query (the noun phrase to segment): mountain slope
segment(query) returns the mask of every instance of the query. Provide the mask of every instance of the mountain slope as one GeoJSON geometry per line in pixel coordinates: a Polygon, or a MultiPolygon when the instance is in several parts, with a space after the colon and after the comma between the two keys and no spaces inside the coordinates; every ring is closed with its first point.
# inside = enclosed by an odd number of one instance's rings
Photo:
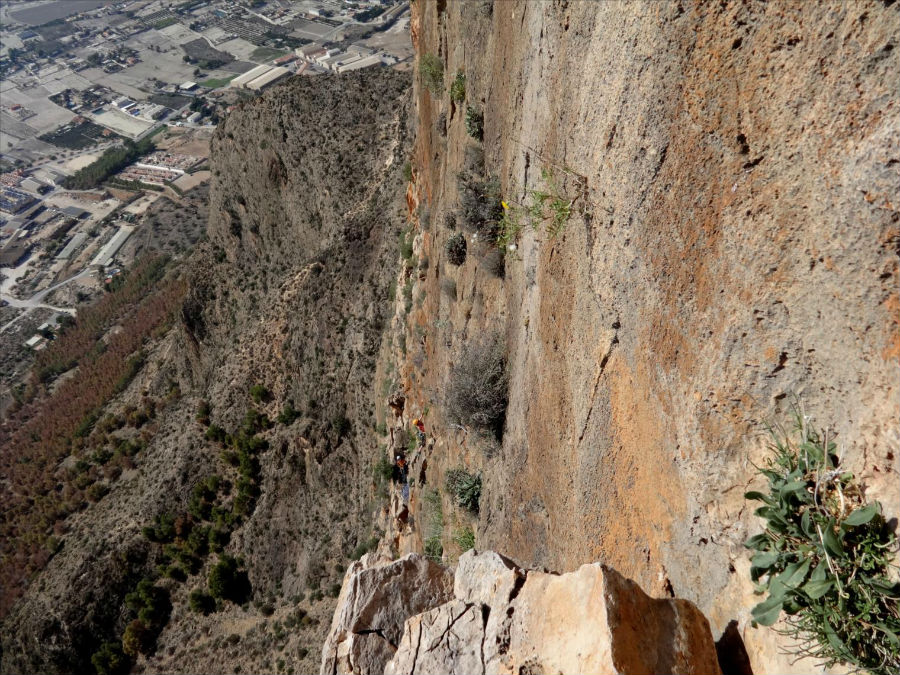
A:
{"type": "MultiPolygon", "coordinates": [[[[152,649],[138,659],[138,670],[196,672],[235,670],[268,671],[278,658],[299,670],[314,666],[333,600],[323,596],[340,577],[353,549],[371,536],[371,482],[374,360],[388,308],[388,291],[404,209],[402,167],[408,142],[409,76],[385,69],[372,69],[343,77],[297,78],[246,104],[221,124],[213,141],[209,236],[187,263],[191,283],[178,326],[157,342],[125,394],[107,406],[106,413],[177,384],[178,397],[157,409],[147,443],[102,499],[72,517],[61,547],[4,622],[2,672],[91,672],[90,656],[106,641],[117,641],[136,614],[122,602],[142,578],[151,579],[173,605],[152,649]],[[189,609],[189,592],[203,587],[218,556],[204,545],[188,565],[186,581],[168,575],[175,553],[170,544],[155,544],[140,532],[162,514],[169,514],[190,531],[221,527],[203,518],[203,509],[228,525],[224,552],[236,557],[252,589],[243,608],[227,600],[208,617],[189,609]],[[196,498],[198,483],[217,475],[213,515],[196,498]],[[238,465],[239,438],[255,438],[250,455],[238,465]],[[283,626],[296,626],[285,640],[283,626]]],[[[96,430],[87,443],[101,442],[96,430]]]]}

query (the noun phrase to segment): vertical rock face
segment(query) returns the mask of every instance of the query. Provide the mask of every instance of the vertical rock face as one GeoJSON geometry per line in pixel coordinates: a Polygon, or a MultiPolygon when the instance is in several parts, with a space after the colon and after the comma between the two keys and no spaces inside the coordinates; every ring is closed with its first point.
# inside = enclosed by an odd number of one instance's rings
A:
{"type": "Polygon", "coordinates": [[[561,575],[521,570],[511,561],[492,551],[479,553],[472,550],[461,556],[449,594],[449,573],[415,554],[390,564],[370,556],[348,569],[332,629],[323,651],[322,673],[532,673],[555,672],[590,673],[720,673],[708,620],[687,600],[652,599],[636,584],[600,563],[585,565],[575,572],[561,575]],[[402,639],[390,645],[402,620],[402,639]]]}
{"type": "Polygon", "coordinates": [[[654,594],[672,590],[704,610],[717,637],[735,620],[757,671],[809,672],[813,663],[791,663],[772,631],[753,629],[749,609],[755,602],[744,541],[761,526],[742,496],[759,478],[753,466],[766,461],[766,424],[787,421],[796,395],[816,425],[836,432],[844,465],[865,483],[868,497],[881,500],[889,518],[897,515],[900,306],[898,275],[900,138],[895,91],[900,74],[900,3],[866,0],[850,3],[641,2],[415,1],[412,32],[419,56],[431,53],[442,62],[446,84],[460,71],[465,77],[465,102],[429,90],[417,79],[416,197],[430,210],[419,249],[431,262],[427,277],[411,290],[424,304],[411,312],[409,336],[428,325],[425,364],[406,393],[411,407],[431,405],[428,426],[439,441],[429,463],[430,480],[459,464],[483,474],[484,490],[476,536],[479,546],[514,552],[521,564],[567,571],[601,558],[654,594]],[[466,339],[496,329],[505,339],[510,386],[502,448],[486,461],[470,436],[458,435],[431,393],[445,391],[466,339]],[[556,191],[573,205],[562,233],[524,227],[495,276],[495,249],[471,236],[460,175],[483,152],[483,175],[499,181],[499,197],[513,208],[530,204],[533,191],[556,191]],[[451,264],[444,246],[462,230],[470,239],[465,264],[451,264]],[[483,115],[483,143],[466,133],[467,108],[483,115]]]}

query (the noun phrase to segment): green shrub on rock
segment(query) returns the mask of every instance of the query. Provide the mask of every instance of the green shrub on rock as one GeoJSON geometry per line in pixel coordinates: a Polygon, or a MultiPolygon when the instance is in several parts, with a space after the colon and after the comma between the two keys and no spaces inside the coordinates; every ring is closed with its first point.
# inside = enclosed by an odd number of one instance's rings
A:
{"type": "Polygon", "coordinates": [[[446,477],[446,486],[448,491],[455,496],[457,505],[474,513],[478,514],[482,487],[482,479],[480,475],[471,473],[462,468],[448,470],[446,477]]]}
{"type": "Polygon", "coordinates": [[[772,626],[784,612],[786,619],[785,633],[797,639],[796,654],[821,660],[829,667],[838,663],[884,675],[900,672],[900,585],[889,576],[897,539],[883,518],[879,502],[867,503],[852,474],[840,468],[835,443],[809,426],[808,419],[797,413],[794,433],[774,432],[769,463],[759,470],[768,480],[768,492],[749,491],[745,497],[763,504],[755,513],[766,521],[765,531],[750,538],[744,545],[753,551],[750,573],[759,593],[768,593],[767,597],[753,608],[752,615],[757,624],[772,626]]]}
{"type": "Polygon", "coordinates": [[[484,115],[471,106],[467,106],[465,117],[465,126],[467,134],[471,137],[479,141],[483,141],[484,131],[484,115]]]}
{"type": "Polygon", "coordinates": [[[439,57],[432,53],[426,53],[420,58],[419,69],[420,75],[423,85],[433,94],[439,94],[443,88],[443,64],[439,57]]]}
{"type": "Polygon", "coordinates": [[[450,94],[451,100],[458,103],[465,100],[466,92],[466,77],[464,71],[461,69],[458,70],[450,89],[450,94]]]}

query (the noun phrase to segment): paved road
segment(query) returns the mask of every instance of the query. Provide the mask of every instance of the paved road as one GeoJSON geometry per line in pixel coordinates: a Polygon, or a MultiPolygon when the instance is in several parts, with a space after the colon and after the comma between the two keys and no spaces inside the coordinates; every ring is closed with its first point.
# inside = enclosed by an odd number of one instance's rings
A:
{"type": "Polygon", "coordinates": [[[67,313],[74,316],[77,313],[75,308],[58,307],[44,303],[43,299],[48,295],[57,289],[77,279],[90,275],[91,273],[90,269],[85,269],[76,275],[36,293],[25,301],[6,294],[0,295],[0,298],[8,303],[11,307],[25,308],[25,311],[18,315],[6,324],[0,327],[0,332],[5,332],[20,319],[28,314],[35,308],[44,308],[63,313],[67,313]]]}

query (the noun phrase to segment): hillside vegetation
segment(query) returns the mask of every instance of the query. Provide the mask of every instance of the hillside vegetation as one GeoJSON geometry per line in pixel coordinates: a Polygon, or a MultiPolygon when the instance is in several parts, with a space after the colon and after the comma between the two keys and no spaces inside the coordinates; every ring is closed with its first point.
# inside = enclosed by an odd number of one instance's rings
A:
{"type": "MultiPolygon", "coordinates": [[[[404,210],[402,169],[408,148],[409,76],[378,68],[342,77],[296,78],[245,104],[220,125],[213,139],[208,234],[184,261],[167,266],[153,246],[176,253],[196,235],[176,232],[165,204],[146,214],[141,247],[151,247],[118,288],[82,313],[62,338],[41,354],[20,410],[8,422],[3,440],[4,503],[2,672],[122,672],[132,667],[152,672],[315,671],[343,569],[373,539],[371,472],[375,456],[373,370],[390,311],[388,292],[404,210]]],[[[184,219],[191,219],[192,198],[186,200],[184,219]]]]}

